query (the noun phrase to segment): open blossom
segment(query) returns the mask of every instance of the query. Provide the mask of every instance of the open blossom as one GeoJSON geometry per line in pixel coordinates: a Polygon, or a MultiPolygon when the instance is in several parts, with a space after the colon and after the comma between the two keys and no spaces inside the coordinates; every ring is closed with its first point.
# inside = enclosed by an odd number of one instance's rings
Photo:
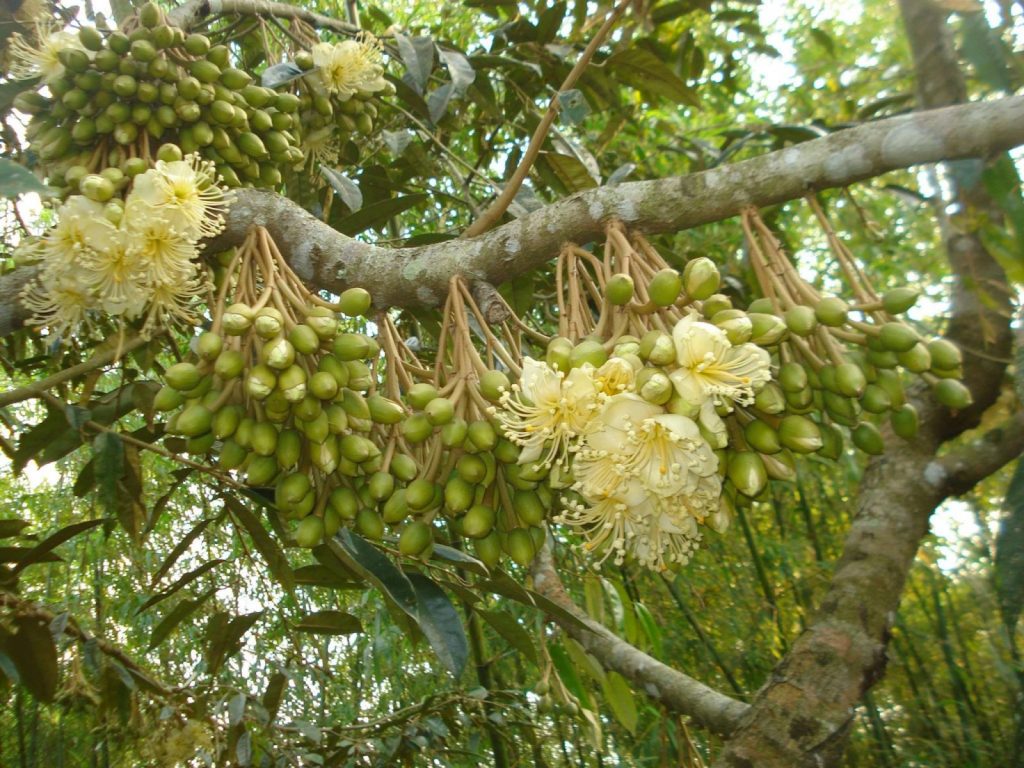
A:
{"type": "Polygon", "coordinates": [[[371,35],[365,34],[354,40],[347,40],[337,43],[320,43],[312,47],[311,52],[314,64],[319,70],[323,81],[328,91],[342,100],[346,100],[359,92],[376,92],[386,87],[387,82],[383,76],[382,49],[379,42],[371,35]]]}
{"type": "Polygon", "coordinates": [[[50,83],[63,75],[65,69],[58,56],[61,51],[68,49],[76,49],[88,54],[77,35],[55,28],[52,21],[40,21],[35,24],[36,42],[31,42],[17,32],[11,35],[9,42],[9,57],[8,74],[12,79],[19,80],[41,77],[44,83],[50,83]]]}
{"type": "Polygon", "coordinates": [[[604,548],[606,557],[614,552],[618,562],[627,555],[652,569],[687,560],[699,536],[696,525],[717,509],[721,489],[717,458],[702,437],[698,426],[689,418],[669,413],[629,392],[609,397],[598,415],[594,418],[574,460],[573,469],[577,481],[573,488],[590,504],[575,503],[561,520],[581,529],[591,549],[604,548]]]}
{"type": "Polygon", "coordinates": [[[134,178],[132,191],[126,201],[126,216],[131,220],[141,221],[147,216],[161,216],[182,238],[193,240],[211,237],[222,231],[224,224],[223,213],[229,201],[228,195],[216,183],[217,177],[214,163],[200,159],[199,154],[192,154],[179,161],[166,162],[158,160],[155,167],[134,178]]]}
{"type": "Polygon", "coordinates": [[[672,335],[675,344],[678,368],[670,374],[679,396],[696,410],[708,399],[714,402],[731,401],[743,404],[752,403],[755,394],[770,380],[770,354],[757,345],[747,343],[733,346],[723,330],[709,323],[698,321],[695,315],[690,315],[677,322],[672,335]]]}
{"type": "Polygon", "coordinates": [[[594,367],[587,365],[572,369],[567,375],[550,367],[546,363],[525,357],[520,382],[512,386],[512,391],[503,394],[495,413],[509,440],[522,448],[518,462],[522,464],[537,462],[549,468],[567,460],[569,453],[575,450],[579,438],[586,430],[598,407],[600,394],[594,379],[594,367]]]}

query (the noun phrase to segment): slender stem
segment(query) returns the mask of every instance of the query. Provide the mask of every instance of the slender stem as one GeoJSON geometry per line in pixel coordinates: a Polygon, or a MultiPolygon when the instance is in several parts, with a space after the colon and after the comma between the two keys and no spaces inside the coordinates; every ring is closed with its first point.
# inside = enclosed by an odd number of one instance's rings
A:
{"type": "Polygon", "coordinates": [[[622,0],[610,13],[558,90],[551,100],[518,166],[502,192],[492,203],[480,218],[468,227],[462,236],[468,238],[484,233],[495,225],[511,204],[539,154],[548,133],[559,111],[558,98],[560,94],[572,88],[589,64],[592,58],[611,30],[616,22],[630,5],[632,0],[622,0]]]}

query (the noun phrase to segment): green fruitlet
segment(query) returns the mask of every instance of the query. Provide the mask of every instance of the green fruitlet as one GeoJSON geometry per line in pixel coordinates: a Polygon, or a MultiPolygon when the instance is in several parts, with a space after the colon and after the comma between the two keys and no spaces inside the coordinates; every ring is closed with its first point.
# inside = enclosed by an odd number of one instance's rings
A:
{"type": "Polygon", "coordinates": [[[622,306],[628,304],[632,299],[634,291],[634,283],[632,278],[627,274],[619,273],[611,276],[608,280],[605,287],[605,297],[610,304],[617,306],[622,306]]]}
{"type": "Polygon", "coordinates": [[[414,520],[406,525],[399,537],[398,547],[401,554],[410,557],[418,557],[428,550],[433,540],[432,527],[424,521],[414,520]]]}

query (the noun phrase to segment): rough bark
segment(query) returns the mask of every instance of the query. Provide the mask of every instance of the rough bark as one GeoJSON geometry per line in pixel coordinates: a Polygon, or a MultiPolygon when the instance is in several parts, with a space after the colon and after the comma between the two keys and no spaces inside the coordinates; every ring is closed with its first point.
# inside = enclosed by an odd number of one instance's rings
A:
{"type": "MultiPolygon", "coordinates": [[[[918,391],[922,427],[918,439],[871,462],[865,474],[853,523],[826,597],[810,624],[758,694],[715,765],[721,768],[792,768],[837,765],[853,720],[853,708],[884,672],[889,635],[906,578],[935,508],[950,495],[963,492],[1019,454],[1024,443],[1019,434],[1023,419],[1019,414],[1002,429],[992,431],[977,443],[937,460],[936,455],[943,443],[976,423],[981,412],[997,398],[1011,347],[1011,301],[1005,275],[974,232],[948,232],[947,253],[956,280],[952,297],[952,314],[947,336],[957,342],[965,354],[965,381],[974,395],[975,405],[961,414],[951,414],[918,391]]],[[[900,0],[915,62],[921,107],[934,108],[964,100],[966,91],[945,24],[945,13],[929,0],[900,0]]],[[[992,205],[980,192],[954,191],[961,205],[992,205]]]]}
{"type": "Polygon", "coordinates": [[[576,640],[607,669],[616,671],[630,681],[635,687],[673,712],[694,718],[698,723],[716,733],[726,735],[731,733],[748,708],[746,704],[721,693],[648,655],[585,614],[569,599],[555,567],[549,539],[533,563],[532,572],[535,589],[574,615],[587,629],[582,628],[576,623],[562,622],[563,629],[576,640]]]}
{"type": "MultiPolygon", "coordinates": [[[[450,275],[459,274],[496,285],[537,268],[556,255],[562,242],[588,243],[602,237],[604,224],[615,217],[648,233],[674,232],[729,218],[749,204],[761,207],[799,198],[810,191],[844,186],[898,169],[948,159],[986,156],[1024,143],[1024,96],[872,122],[749,160],[681,177],[627,183],[584,191],[477,237],[406,249],[380,248],[342,235],[289,200],[264,190],[240,190],[229,211],[226,231],[209,245],[212,250],[242,243],[251,225],[265,225],[299,276],[312,287],[338,292],[354,285],[368,287],[379,307],[431,308],[443,304],[450,275]]],[[[0,336],[12,332],[25,320],[26,314],[17,302],[0,315],[0,336]]],[[[8,282],[24,279],[24,272],[0,277],[0,297],[15,296],[8,282]]]]}
{"type": "Polygon", "coordinates": [[[169,23],[187,30],[194,28],[208,17],[221,14],[234,14],[299,19],[315,27],[356,35],[361,30],[358,26],[288,3],[265,0],[190,0],[167,14],[169,23]]]}

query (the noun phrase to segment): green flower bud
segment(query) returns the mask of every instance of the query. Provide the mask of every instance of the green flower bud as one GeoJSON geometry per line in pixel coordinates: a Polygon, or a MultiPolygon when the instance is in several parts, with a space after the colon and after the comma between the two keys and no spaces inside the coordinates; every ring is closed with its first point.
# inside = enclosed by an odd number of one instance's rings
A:
{"type": "Polygon", "coordinates": [[[348,430],[348,415],[341,405],[335,403],[327,407],[324,412],[328,422],[328,427],[331,434],[337,435],[342,434],[348,430]]]}
{"type": "Polygon", "coordinates": [[[341,455],[347,459],[357,464],[360,464],[373,458],[380,455],[380,451],[374,443],[368,439],[358,435],[350,434],[342,437],[340,443],[341,455]]]}
{"type": "Polygon", "coordinates": [[[761,455],[769,479],[790,482],[794,481],[797,475],[795,462],[793,457],[789,452],[785,450],[774,455],[761,455]]]}
{"type": "Polygon", "coordinates": [[[852,440],[855,446],[862,451],[870,455],[879,455],[884,453],[885,447],[883,438],[877,428],[869,422],[860,422],[853,430],[851,434],[852,440]]]}
{"type": "Polygon", "coordinates": [[[297,352],[306,355],[312,355],[318,351],[320,344],[320,338],[311,326],[305,324],[298,324],[289,333],[288,340],[297,352]]]}
{"type": "Polygon", "coordinates": [[[448,448],[462,447],[468,435],[468,423],[462,419],[458,418],[443,426],[440,433],[442,445],[448,448]]]}
{"type": "Polygon", "coordinates": [[[648,285],[648,294],[652,302],[659,307],[665,307],[673,305],[678,299],[683,289],[683,279],[675,269],[665,268],[656,273],[648,285]]]}
{"type": "Polygon", "coordinates": [[[322,400],[332,400],[337,394],[339,390],[337,380],[329,373],[321,371],[311,375],[308,384],[308,390],[313,396],[322,400]]]}
{"type": "Polygon", "coordinates": [[[228,335],[240,335],[248,330],[252,325],[255,317],[255,313],[248,305],[240,303],[235,303],[226,308],[222,316],[222,326],[228,335]]]}
{"type": "Polygon", "coordinates": [[[917,412],[913,405],[909,404],[905,404],[890,413],[890,422],[895,433],[900,437],[908,441],[912,440],[917,436],[919,425],[919,420],[917,412]]]}
{"type": "Polygon", "coordinates": [[[339,307],[344,314],[350,317],[355,317],[364,315],[370,310],[372,303],[372,299],[369,293],[365,289],[359,288],[352,288],[343,292],[339,298],[339,307]]]}
{"type": "Polygon", "coordinates": [[[261,456],[273,456],[276,450],[278,439],[278,430],[273,424],[266,422],[256,422],[253,426],[250,441],[251,447],[254,452],[261,456]]]}
{"type": "Polygon", "coordinates": [[[412,385],[406,394],[406,399],[410,406],[417,410],[423,410],[428,403],[439,396],[438,390],[433,384],[423,382],[412,385]]]}
{"type": "Polygon", "coordinates": [[[257,312],[253,321],[253,328],[258,336],[265,339],[272,339],[280,335],[284,329],[284,318],[280,311],[273,307],[265,306],[257,312]]]}
{"type": "Polygon", "coordinates": [[[797,305],[785,312],[784,319],[787,326],[791,332],[799,336],[804,337],[808,336],[815,331],[818,323],[816,314],[812,307],[801,305],[797,305]]]}
{"type": "Polygon", "coordinates": [[[757,453],[744,451],[731,454],[728,463],[727,476],[737,490],[749,497],[757,497],[767,486],[768,479],[763,460],[757,453]]]}
{"type": "Polygon", "coordinates": [[[754,407],[763,413],[771,415],[782,413],[786,407],[785,397],[781,388],[776,382],[768,382],[764,386],[755,396],[754,407]]]}
{"type": "Polygon", "coordinates": [[[807,371],[801,364],[794,362],[785,362],[780,368],[778,379],[779,384],[786,393],[799,392],[809,389],[809,384],[807,371]]]}
{"type": "Polygon", "coordinates": [[[444,489],[444,499],[446,508],[452,512],[457,513],[468,510],[473,503],[475,493],[473,487],[459,476],[454,474],[447,482],[444,489]]]}
{"type": "Polygon", "coordinates": [[[271,456],[255,456],[248,464],[246,481],[248,485],[258,487],[267,486],[278,473],[278,467],[276,459],[271,456]]]}
{"type": "Polygon", "coordinates": [[[748,445],[756,451],[762,454],[773,454],[783,450],[777,433],[769,424],[760,420],[755,420],[748,423],[744,428],[744,437],[748,445]]]}
{"type": "Polygon", "coordinates": [[[406,525],[399,537],[398,545],[400,553],[409,557],[420,557],[429,549],[433,542],[433,530],[430,525],[423,521],[415,520],[406,525]]]}
{"type": "Polygon", "coordinates": [[[209,432],[212,424],[212,414],[206,407],[198,404],[188,407],[178,415],[175,427],[175,433],[188,437],[195,437],[209,432]]]}
{"type": "Polygon", "coordinates": [[[796,415],[788,415],[781,420],[778,429],[779,442],[785,447],[797,453],[810,453],[820,450],[823,444],[821,432],[817,424],[804,416],[796,415]]]}
{"type": "Polygon", "coordinates": [[[918,342],[908,350],[897,355],[899,363],[908,371],[915,373],[922,373],[931,369],[932,365],[932,359],[928,348],[923,342],[918,342]]]}
{"type": "Polygon", "coordinates": [[[669,365],[676,363],[676,351],[675,344],[671,336],[663,331],[655,329],[646,333],[640,342],[639,354],[641,358],[655,365],[669,365]]]}
{"type": "Polygon", "coordinates": [[[226,471],[234,470],[242,466],[247,456],[247,450],[233,440],[229,439],[223,442],[219,455],[217,465],[219,469],[226,471]]]}
{"type": "Polygon", "coordinates": [[[164,379],[167,385],[181,392],[188,392],[199,385],[202,375],[198,368],[192,363],[183,362],[171,366],[164,372],[164,379]]]}
{"type": "Polygon", "coordinates": [[[714,315],[721,311],[731,309],[732,305],[731,299],[727,296],[723,294],[713,294],[702,302],[702,311],[705,317],[709,319],[714,317],[714,315]]]}
{"type": "Polygon", "coordinates": [[[509,532],[504,544],[505,551],[515,563],[525,568],[531,564],[536,554],[536,546],[530,531],[524,528],[515,528],[509,532]]]}
{"type": "Polygon", "coordinates": [[[212,424],[212,430],[216,439],[224,440],[234,434],[243,416],[244,412],[241,406],[235,405],[223,407],[214,414],[212,424]]]}
{"type": "Polygon", "coordinates": [[[658,368],[644,367],[637,373],[635,385],[636,392],[647,401],[656,405],[663,405],[667,403],[675,392],[672,382],[664,372],[658,368]]]}
{"type": "Polygon", "coordinates": [[[546,351],[546,362],[554,369],[567,373],[571,366],[571,359],[574,348],[571,341],[563,337],[554,337],[548,344],[546,351]]]}
{"type": "Polygon", "coordinates": [[[326,441],[331,434],[330,425],[326,414],[322,411],[313,418],[304,422],[298,422],[297,427],[301,429],[311,443],[321,444],[326,441]]]}
{"type": "Polygon", "coordinates": [[[699,257],[688,262],[685,266],[682,279],[686,294],[693,300],[706,300],[718,290],[721,280],[720,274],[716,265],[709,259],[705,257],[699,257]]]}
{"type": "Polygon", "coordinates": [[[628,304],[632,299],[634,292],[634,283],[632,278],[628,274],[618,273],[611,276],[605,286],[605,298],[611,304],[617,306],[622,306],[628,304]]]}
{"type": "Polygon", "coordinates": [[[316,547],[322,542],[325,532],[324,519],[313,515],[304,517],[299,523],[295,532],[295,539],[298,546],[304,548],[310,549],[316,547]]]}
{"type": "Polygon", "coordinates": [[[383,537],[385,529],[384,525],[384,521],[379,514],[370,509],[364,508],[357,513],[356,520],[356,530],[365,537],[372,540],[379,540],[383,537]]]}
{"type": "Polygon", "coordinates": [[[571,368],[576,368],[588,363],[598,368],[608,360],[608,353],[600,342],[592,340],[584,340],[575,346],[570,354],[569,363],[571,368]]]}
{"type": "Polygon", "coordinates": [[[333,490],[328,499],[328,504],[332,510],[334,510],[342,520],[355,520],[359,506],[358,500],[355,493],[352,489],[345,487],[338,487],[333,490]]]}
{"type": "Polygon", "coordinates": [[[433,434],[434,426],[423,413],[418,413],[407,416],[401,424],[401,431],[406,440],[413,444],[419,443],[424,441],[433,434]]]}
{"type": "Polygon", "coordinates": [[[283,393],[286,400],[291,403],[295,403],[300,401],[306,396],[307,388],[307,379],[305,371],[299,365],[292,365],[283,371],[278,378],[277,386],[283,393]]]}
{"type": "Polygon", "coordinates": [[[246,392],[255,399],[259,400],[263,400],[267,398],[277,385],[277,377],[273,370],[264,365],[257,365],[250,370],[246,379],[246,392]]]}
{"type": "MultiPolygon", "coordinates": [[[[297,420],[308,422],[318,418],[323,411],[323,407],[319,398],[312,394],[308,394],[300,401],[291,405],[290,410],[297,420]]],[[[286,405],[281,407],[287,407],[288,401],[283,398],[283,392],[281,397],[286,405]]]]}
{"type": "Polygon", "coordinates": [[[295,467],[298,463],[301,457],[303,444],[302,437],[298,431],[294,429],[284,429],[277,435],[277,443],[275,449],[275,453],[279,466],[283,469],[290,469],[295,467]]]}
{"type": "Polygon", "coordinates": [[[295,361],[295,348],[287,339],[279,337],[266,342],[261,349],[260,357],[262,362],[271,368],[278,370],[284,370],[291,367],[295,361]]]}
{"type": "Polygon", "coordinates": [[[156,412],[168,412],[176,409],[182,405],[185,399],[182,393],[175,389],[169,386],[162,386],[154,396],[153,407],[156,412]]]}
{"type": "Polygon", "coordinates": [[[883,307],[886,312],[892,315],[899,315],[909,310],[916,302],[920,294],[918,291],[904,287],[889,290],[885,293],[882,298],[883,307]]]}
{"type": "Polygon", "coordinates": [[[775,315],[762,313],[751,313],[747,312],[751,325],[751,335],[749,341],[763,347],[775,345],[784,339],[788,333],[788,328],[783,320],[775,315]]]}
{"type": "Polygon", "coordinates": [[[745,343],[751,339],[753,329],[751,320],[742,310],[730,309],[717,312],[712,320],[713,324],[722,329],[726,334],[731,344],[736,345],[745,343]]]}
{"type": "Polygon", "coordinates": [[[864,410],[870,413],[879,414],[889,410],[892,406],[892,401],[887,390],[883,387],[877,384],[868,384],[865,388],[864,392],[861,398],[861,405],[864,410]]]}
{"type": "Polygon", "coordinates": [[[450,422],[454,417],[454,404],[447,398],[439,397],[434,399],[426,405],[423,412],[431,423],[436,426],[442,426],[450,422]]]}
{"type": "Polygon", "coordinates": [[[909,326],[904,323],[895,321],[886,323],[880,328],[879,339],[886,350],[897,353],[906,352],[919,342],[919,335],[909,326]]]}
{"type": "Polygon", "coordinates": [[[489,370],[480,376],[478,385],[481,395],[487,400],[494,403],[498,402],[502,394],[510,390],[510,382],[508,377],[504,372],[496,370],[489,370]]]}
{"type": "Polygon", "coordinates": [[[864,373],[860,367],[853,363],[844,363],[835,367],[835,385],[839,393],[848,397],[859,397],[862,395],[867,383],[864,373]]]}
{"type": "Polygon", "coordinates": [[[338,331],[338,321],[334,312],[327,308],[317,306],[311,308],[308,313],[306,319],[306,323],[315,333],[320,340],[325,341],[332,340],[336,335],[338,331]]]}
{"type": "Polygon", "coordinates": [[[837,297],[824,297],[814,308],[816,319],[823,325],[831,327],[841,327],[846,323],[849,308],[845,301],[837,297]]]}
{"type": "Polygon", "coordinates": [[[931,357],[933,368],[937,369],[948,370],[957,369],[962,366],[962,355],[959,348],[956,344],[944,339],[933,339],[926,344],[931,357]]]}
{"type": "Polygon", "coordinates": [[[940,379],[933,387],[932,391],[939,403],[954,410],[962,410],[970,406],[974,401],[969,389],[961,382],[955,379],[940,379]]]}
{"type": "Polygon", "coordinates": [[[498,436],[494,428],[490,422],[483,420],[477,420],[468,425],[467,434],[467,449],[471,448],[480,451],[489,451],[493,449],[497,442],[498,436]]]}
{"type": "Polygon", "coordinates": [[[321,443],[314,442],[309,447],[310,462],[326,475],[332,474],[337,468],[340,457],[338,441],[332,436],[328,435],[321,443]]]}

